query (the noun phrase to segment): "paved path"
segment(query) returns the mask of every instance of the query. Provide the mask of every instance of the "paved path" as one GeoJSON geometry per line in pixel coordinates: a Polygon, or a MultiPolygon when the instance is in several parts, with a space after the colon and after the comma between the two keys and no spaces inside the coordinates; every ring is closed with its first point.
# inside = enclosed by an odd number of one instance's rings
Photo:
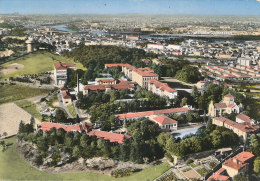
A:
{"type": "Polygon", "coordinates": [[[63,103],[61,95],[61,93],[58,93],[59,105],[59,107],[65,110],[69,116],[69,117],[73,119],[74,118],[71,114],[68,109],[63,103]]]}
{"type": "Polygon", "coordinates": [[[75,111],[79,118],[81,118],[78,108],[76,106],[76,101],[73,101],[73,104],[75,111]]]}
{"type": "Polygon", "coordinates": [[[174,78],[170,77],[162,77],[162,79],[166,82],[176,82],[180,83],[184,85],[191,86],[192,87],[196,85],[197,84],[192,84],[184,82],[174,78]]]}
{"type": "Polygon", "coordinates": [[[187,89],[175,88],[175,90],[179,91],[177,90],[181,91],[185,91],[191,94],[192,93],[192,89],[187,89]]]}
{"type": "Polygon", "coordinates": [[[38,85],[40,84],[28,83],[16,81],[12,81],[8,80],[7,81],[3,80],[0,80],[0,82],[9,83],[14,83],[18,85],[30,87],[35,88],[37,88],[49,90],[54,90],[55,88],[55,86],[46,84],[38,85]]]}

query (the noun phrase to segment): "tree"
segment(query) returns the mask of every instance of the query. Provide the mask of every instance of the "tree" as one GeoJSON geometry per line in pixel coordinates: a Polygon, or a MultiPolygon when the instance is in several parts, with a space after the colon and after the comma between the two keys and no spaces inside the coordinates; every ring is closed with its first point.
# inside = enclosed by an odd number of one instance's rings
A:
{"type": "Polygon", "coordinates": [[[77,145],[75,146],[74,147],[72,152],[72,156],[75,158],[79,158],[81,154],[81,150],[79,146],[77,145]]]}
{"type": "Polygon", "coordinates": [[[21,120],[19,124],[18,134],[23,133],[24,133],[24,129],[25,125],[23,121],[21,120]]]}
{"type": "Polygon", "coordinates": [[[254,164],[254,172],[259,175],[260,175],[260,156],[259,156],[255,159],[254,164]]]}
{"type": "Polygon", "coordinates": [[[239,174],[235,176],[234,176],[233,180],[236,181],[249,181],[249,179],[248,175],[243,174],[239,174]]]}
{"type": "Polygon", "coordinates": [[[48,141],[46,137],[44,136],[39,137],[37,139],[37,144],[36,142],[37,147],[42,154],[46,153],[49,147],[48,145],[48,141]]]}
{"type": "Polygon", "coordinates": [[[56,166],[61,160],[61,154],[58,148],[59,147],[55,147],[55,152],[53,154],[51,158],[52,158],[51,166],[56,166]]]}
{"type": "Polygon", "coordinates": [[[181,102],[180,106],[182,107],[186,105],[187,103],[187,99],[188,98],[184,97],[181,102]]]}
{"type": "Polygon", "coordinates": [[[35,119],[36,118],[32,117],[30,119],[30,124],[34,129],[35,123],[35,119]]]}
{"type": "Polygon", "coordinates": [[[189,83],[195,83],[199,81],[201,77],[201,76],[197,69],[194,68],[188,65],[186,66],[185,66],[180,70],[178,70],[175,76],[176,79],[189,83]]]}
{"type": "Polygon", "coordinates": [[[171,139],[172,141],[172,138],[170,134],[168,133],[160,133],[158,137],[157,136],[157,140],[160,146],[161,145],[165,150],[166,148],[165,149],[168,140],[171,139]]]}
{"type": "Polygon", "coordinates": [[[214,130],[210,135],[211,137],[213,146],[216,148],[220,147],[222,142],[221,143],[222,139],[222,136],[220,131],[216,130],[214,130]]]}
{"type": "Polygon", "coordinates": [[[63,123],[67,121],[66,115],[65,115],[64,111],[63,111],[59,109],[56,111],[55,120],[55,122],[59,123],[63,123]]]}
{"type": "Polygon", "coordinates": [[[72,137],[73,135],[67,133],[65,136],[64,143],[65,147],[70,150],[71,148],[72,150],[73,142],[73,138],[72,137]]]}

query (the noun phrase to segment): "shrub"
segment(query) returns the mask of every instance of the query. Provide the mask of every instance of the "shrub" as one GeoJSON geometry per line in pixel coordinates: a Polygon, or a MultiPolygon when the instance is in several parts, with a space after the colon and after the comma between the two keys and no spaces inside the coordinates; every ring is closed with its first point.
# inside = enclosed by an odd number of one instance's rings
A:
{"type": "Polygon", "coordinates": [[[216,167],[216,163],[214,162],[210,162],[209,164],[211,169],[214,169],[216,167]]]}
{"type": "Polygon", "coordinates": [[[189,159],[186,163],[186,164],[190,164],[194,162],[192,159],[189,159]]]}
{"type": "Polygon", "coordinates": [[[120,169],[113,172],[112,175],[113,177],[118,178],[126,176],[129,176],[135,172],[140,171],[138,169],[128,168],[124,169],[120,169]]]}
{"type": "Polygon", "coordinates": [[[171,154],[167,152],[166,154],[165,152],[165,157],[171,162],[173,162],[173,158],[171,154]]]}
{"type": "Polygon", "coordinates": [[[202,176],[206,175],[208,172],[205,168],[203,168],[196,171],[202,176]]]}

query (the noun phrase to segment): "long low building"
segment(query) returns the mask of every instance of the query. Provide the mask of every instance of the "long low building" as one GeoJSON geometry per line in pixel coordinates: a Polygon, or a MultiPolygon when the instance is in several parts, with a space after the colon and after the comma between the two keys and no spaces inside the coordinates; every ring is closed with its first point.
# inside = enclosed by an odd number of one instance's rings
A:
{"type": "Polygon", "coordinates": [[[126,119],[133,120],[141,118],[149,118],[151,116],[157,115],[157,116],[161,115],[165,115],[180,114],[187,113],[190,109],[187,107],[183,107],[181,108],[173,108],[169,109],[157,110],[141,112],[130,113],[122,114],[115,115],[115,118],[122,120],[126,119]]]}
{"type": "Polygon", "coordinates": [[[97,130],[94,130],[88,133],[89,136],[95,136],[99,139],[103,139],[108,141],[112,143],[116,143],[123,144],[125,139],[129,139],[132,137],[128,135],[114,133],[110,132],[101,131],[97,130]]]}
{"type": "Polygon", "coordinates": [[[257,133],[255,132],[259,131],[260,127],[256,125],[249,123],[246,122],[240,123],[235,122],[224,117],[215,117],[212,119],[212,123],[218,126],[224,127],[229,129],[233,131],[235,133],[240,137],[242,137],[244,141],[246,141],[250,134],[257,133]]]}
{"type": "Polygon", "coordinates": [[[54,128],[57,130],[60,129],[66,130],[64,131],[69,132],[79,132],[86,131],[86,132],[90,130],[92,128],[92,124],[88,123],[83,123],[68,125],[56,123],[46,122],[42,122],[40,125],[43,132],[47,132],[54,128]]]}
{"type": "Polygon", "coordinates": [[[83,91],[83,95],[87,95],[90,92],[108,92],[112,90],[134,90],[135,86],[134,87],[134,83],[127,81],[120,80],[120,83],[118,84],[113,84],[107,85],[103,84],[99,85],[88,85],[84,86],[83,91]]]}

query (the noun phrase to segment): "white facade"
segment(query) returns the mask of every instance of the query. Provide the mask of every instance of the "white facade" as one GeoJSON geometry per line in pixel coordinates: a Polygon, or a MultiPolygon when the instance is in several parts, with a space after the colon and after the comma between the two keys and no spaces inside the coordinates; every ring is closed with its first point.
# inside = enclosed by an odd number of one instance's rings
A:
{"type": "Polygon", "coordinates": [[[166,48],[170,50],[181,50],[181,45],[179,45],[169,44],[166,48]]]}
{"type": "Polygon", "coordinates": [[[163,50],[164,48],[164,46],[160,44],[147,44],[147,48],[150,49],[156,49],[163,50]]]}
{"type": "Polygon", "coordinates": [[[55,81],[56,85],[64,85],[66,83],[67,79],[67,70],[56,70],[55,68],[54,73],[55,81]]]}

